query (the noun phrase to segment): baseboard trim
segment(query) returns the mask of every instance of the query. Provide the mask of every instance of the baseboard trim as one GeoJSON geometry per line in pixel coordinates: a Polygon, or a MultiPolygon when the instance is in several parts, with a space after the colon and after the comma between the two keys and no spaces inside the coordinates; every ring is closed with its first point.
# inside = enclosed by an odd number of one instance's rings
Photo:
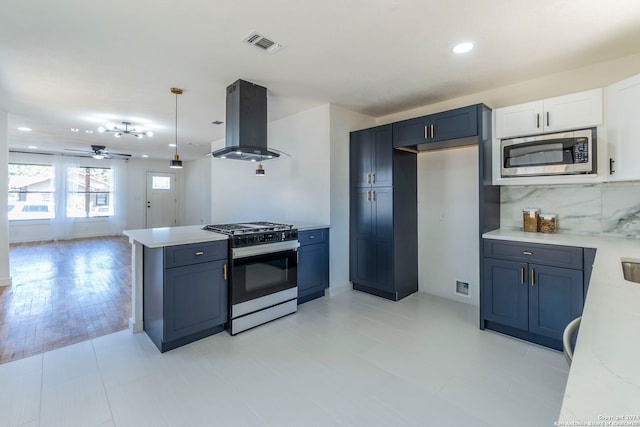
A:
{"type": "Polygon", "coordinates": [[[136,321],[132,316],[129,320],[129,329],[132,333],[136,333],[143,332],[144,328],[143,327],[143,321],[141,320],[137,322],[136,321]]]}
{"type": "Polygon", "coordinates": [[[9,286],[13,285],[12,284],[12,277],[7,277],[9,278],[1,278],[0,281],[0,287],[9,286]]]}

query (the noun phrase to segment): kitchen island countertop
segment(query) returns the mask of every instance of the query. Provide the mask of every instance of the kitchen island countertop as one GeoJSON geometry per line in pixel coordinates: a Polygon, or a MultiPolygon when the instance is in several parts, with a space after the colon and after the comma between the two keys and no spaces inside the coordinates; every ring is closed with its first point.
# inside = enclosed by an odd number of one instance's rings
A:
{"type": "Polygon", "coordinates": [[[627,257],[640,260],[640,240],[588,235],[531,233],[513,229],[500,229],[483,234],[483,237],[490,239],[584,247],[597,249],[595,261],[577,341],[566,387],[558,425],[584,425],[611,421],[613,425],[640,425],[640,324],[640,284],[624,280],[620,258],[627,257]],[[625,420],[636,424],[614,424],[625,420]]]}
{"type": "Polygon", "coordinates": [[[196,225],[192,226],[187,226],[167,227],[146,229],[126,230],[122,232],[132,240],[150,248],[154,248],[204,242],[223,240],[227,240],[229,236],[222,234],[204,230],[201,225],[196,225]]]}

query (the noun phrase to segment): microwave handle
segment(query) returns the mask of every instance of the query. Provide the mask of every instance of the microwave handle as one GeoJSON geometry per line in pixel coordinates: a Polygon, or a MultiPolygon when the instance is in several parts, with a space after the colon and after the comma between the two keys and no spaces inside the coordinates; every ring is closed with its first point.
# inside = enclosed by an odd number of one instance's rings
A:
{"type": "Polygon", "coordinates": [[[536,115],[536,128],[540,128],[540,115],[538,112],[536,115]]]}

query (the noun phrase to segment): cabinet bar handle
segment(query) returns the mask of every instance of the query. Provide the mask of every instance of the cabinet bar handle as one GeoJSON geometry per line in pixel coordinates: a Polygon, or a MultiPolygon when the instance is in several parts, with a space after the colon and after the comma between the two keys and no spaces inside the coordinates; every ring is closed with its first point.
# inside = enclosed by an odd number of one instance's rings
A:
{"type": "Polygon", "coordinates": [[[429,138],[428,133],[428,126],[425,125],[424,128],[424,139],[428,139],[429,138]]]}
{"type": "Polygon", "coordinates": [[[610,158],[609,161],[609,174],[614,174],[615,172],[614,168],[613,170],[613,165],[615,162],[616,161],[612,158],[610,158]]]}
{"type": "Polygon", "coordinates": [[[525,269],[523,266],[521,269],[521,284],[524,284],[525,282],[525,269]]]}
{"type": "Polygon", "coordinates": [[[372,175],[372,183],[375,184],[376,180],[376,174],[374,173],[370,174],[372,175]]]}
{"type": "Polygon", "coordinates": [[[523,251],[523,255],[532,255],[532,252],[528,251],[523,251]]]}
{"type": "Polygon", "coordinates": [[[546,114],[546,126],[550,126],[550,114],[548,111],[546,114]]]}
{"type": "Polygon", "coordinates": [[[199,251],[194,253],[196,254],[194,255],[199,256],[204,254],[204,253],[203,251],[199,251]]]}
{"type": "Polygon", "coordinates": [[[370,184],[371,182],[371,174],[369,173],[367,173],[367,177],[366,180],[367,184],[370,184]]]}
{"type": "Polygon", "coordinates": [[[535,271],[532,267],[531,272],[531,286],[533,287],[535,284],[535,271]]]}
{"type": "Polygon", "coordinates": [[[370,191],[367,191],[366,194],[366,200],[368,201],[372,200],[370,198],[370,191]]]}
{"type": "Polygon", "coordinates": [[[309,239],[313,239],[316,237],[314,235],[310,235],[309,238],[309,239]]]}
{"type": "Polygon", "coordinates": [[[432,123],[430,126],[430,134],[431,138],[434,138],[435,136],[435,127],[432,123]]]}
{"type": "Polygon", "coordinates": [[[375,191],[370,192],[372,193],[372,201],[376,201],[376,191],[375,191]]]}
{"type": "Polygon", "coordinates": [[[223,267],[223,276],[224,280],[227,280],[227,264],[224,264],[223,267]]]}
{"type": "Polygon", "coordinates": [[[540,128],[540,115],[538,112],[536,115],[536,128],[540,128]]]}
{"type": "Polygon", "coordinates": [[[299,251],[296,251],[296,264],[299,264],[299,251]]]}

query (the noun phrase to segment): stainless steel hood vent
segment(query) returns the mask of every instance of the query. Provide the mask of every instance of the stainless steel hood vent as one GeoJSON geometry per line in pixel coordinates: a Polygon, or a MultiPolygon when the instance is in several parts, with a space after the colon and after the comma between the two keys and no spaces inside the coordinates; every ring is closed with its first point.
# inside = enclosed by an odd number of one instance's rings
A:
{"type": "Polygon", "coordinates": [[[279,152],[267,149],[267,92],[266,88],[253,83],[242,80],[238,80],[227,87],[226,100],[226,127],[225,148],[212,152],[213,157],[242,160],[262,161],[280,156],[279,152]]]}

